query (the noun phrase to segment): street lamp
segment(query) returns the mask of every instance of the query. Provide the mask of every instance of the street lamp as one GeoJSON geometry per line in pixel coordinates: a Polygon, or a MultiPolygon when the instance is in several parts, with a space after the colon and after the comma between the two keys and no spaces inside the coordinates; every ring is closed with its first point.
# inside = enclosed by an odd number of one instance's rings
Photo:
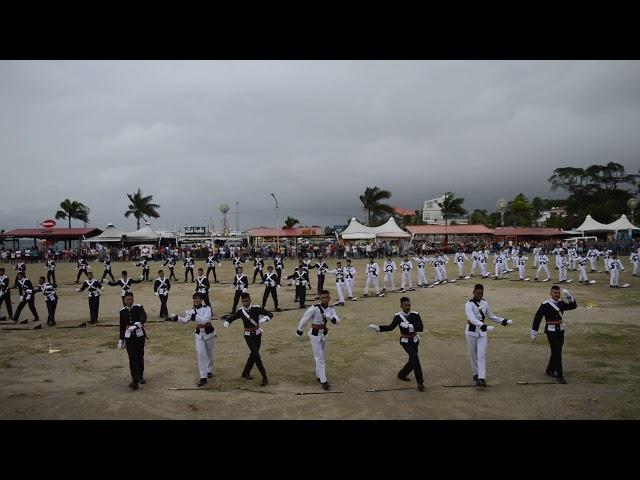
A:
{"type": "Polygon", "coordinates": [[[508,205],[508,201],[504,199],[500,199],[497,203],[497,207],[501,214],[501,227],[504,227],[504,214],[508,205]]]}
{"type": "Polygon", "coordinates": [[[276,232],[276,253],[280,253],[279,234],[278,212],[278,204],[277,199],[274,193],[271,193],[271,195],[274,199],[275,201],[275,212],[276,232]]]}

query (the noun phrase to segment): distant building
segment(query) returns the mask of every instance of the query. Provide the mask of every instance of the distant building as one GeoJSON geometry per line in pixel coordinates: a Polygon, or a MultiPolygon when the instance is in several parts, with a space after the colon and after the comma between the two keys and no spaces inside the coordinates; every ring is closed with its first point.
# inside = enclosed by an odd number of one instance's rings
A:
{"type": "MultiPolygon", "coordinates": [[[[440,197],[425,201],[423,209],[423,220],[425,223],[439,225],[444,225],[445,221],[439,203],[444,202],[445,196],[443,195],[440,197]]],[[[459,224],[468,224],[468,217],[450,217],[446,220],[449,224],[453,221],[459,224]]]]}
{"type": "Polygon", "coordinates": [[[540,217],[536,220],[536,224],[541,227],[545,225],[548,220],[553,217],[566,217],[567,213],[566,212],[566,207],[553,207],[549,210],[542,211],[540,217]]]}
{"type": "Polygon", "coordinates": [[[396,207],[394,209],[394,214],[401,217],[404,216],[409,216],[413,217],[415,215],[415,211],[413,210],[396,207]]]}

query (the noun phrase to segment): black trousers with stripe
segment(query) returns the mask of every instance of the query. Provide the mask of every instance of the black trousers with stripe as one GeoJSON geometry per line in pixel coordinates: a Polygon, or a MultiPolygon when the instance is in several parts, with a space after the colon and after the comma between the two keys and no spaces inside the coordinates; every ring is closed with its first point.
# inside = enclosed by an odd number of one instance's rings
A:
{"type": "Polygon", "coordinates": [[[111,271],[112,270],[104,270],[103,273],[101,281],[101,283],[103,283],[106,277],[109,276],[111,277],[111,281],[115,283],[115,279],[111,271]]]}
{"type": "Polygon", "coordinates": [[[35,299],[33,294],[29,300],[22,300],[19,304],[16,310],[15,314],[13,318],[17,322],[24,306],[28,304],[30,310],[33,315],[35,321],[39,321],[39,317],[35,305],[35,299]]]}
{"type": "Polygon", "coordinates": [[[546,333],[551,350],[551,354],[547,368],[547,372],[554,373],[558,376],[563,376],[562,357],[562,349],[564,342],[564,331],[552,331],[546,333]]]}
{"type": "Polygon", "coordinates": [[[250,350],[250,354],[247,361],[243,371],[242,375],[246,376],[249,375],[254,365],[257,367],[263,378],[267,378],[267,374],[262,362],[259,351],[261,344],[261,340],[262,334],[257,335],[253,334],[243,336],[250,350]]]}
{"type": "Polygon", "coordinates": [[[129,358],[130,371],[133,383],[138,383],[143,378],[144,370],[144,355],[145,337],[136,337],[134,332],[130,338],[125,338],[125,342],[126,348],[129,358]]]}
{"type": "Polygon", "coordinates": [[[96,323],[98,320],[99,307],[99,303],[100,297],[98,296],[90,296],[88,300],[89,304],[90,316],[90,323],[96,323]]]}
{"type": "Polygon", "coordinates": [[[187,267],[185,271],[185,282],[187,282],[188,274],[191,273],[191,278],[192,284],[194,281],[193,267],[187,267]]]}
{"type": "Polygon", "coordinates": [[[10,296],[10,292],[9,290],[5,292],[5,293],[0,300],[0,309],[3,303],[4,305],[5,303],[8,314],[9,318],[13,318],[13,310],[11,301],[10,296]]]}
{"type": "Polygon", "coordinates": [[[278,308],[277,287],[266,286],[262,302],[262,308],[264,308],[268,299],[269,295],[271,295],[273,299],[275,308],[278,308]]]}
{"type": "Polygon", "coordinates": [[[56,285],[56,283],[55,270],[53,271],[47,271],[47,282],[52,283],[55,287],[56,285]]]}
{"type": "Polygon", "coordinates": [[[217,280],[216,271],[214,266],[209,266],[206,273],[207,280],[209,277],[210,272],[213,272],[214,281],[217,282],[217,280]]]}
{"type": "Polygon", "coordinates": [[[48,317],[47,322],[50,323],[55,323],[55,312],[57,307],[58,299],[56,298],[55,300],[51,300],[47,299],[45,303],[47,308],[48,313],[48,317]]]}
{"type": "Polygon", "coordinates": [[[167,318],[168,316],[168,310],[167,305],[168,295],[159,295],[159,297],[161,304],[160,312],[159,316],[162,318],[167,318]]]}
{"type": "Polygon", "coordinates": [[[173,280],[177,281],[177,277],[175,275],[174,271],[174,267],[169,267],[170,274],[169,276],[169,280],[173,279],[173,280]]]}
{"type": "Polygon", "coordinates": [[[401,342],[401,345],[405,351],[409,355],[409,359],[408,361],[399,372],[397,376],[405,377],[413,371],[414,371],[416,380],[418,384],[424,383],[423,373],[421,367],[418,354],[418,349],[419,343],[415,343],[412,341],[405,343],[401,342]]]}
{"type": "Polygon", "coordinates": [[[79,283],[80,278],[83,273],[87,276],[87,270],[85,269],[79,269],[78,272],[77,276],[76,283],[79,283]]]}
{"type": "Polygon", "coordinates": [[[325,277],[325,275],[317,275],[318,280],[318,284],[317,289],[318,295],[319,297],[323,289],[325,277]]]}

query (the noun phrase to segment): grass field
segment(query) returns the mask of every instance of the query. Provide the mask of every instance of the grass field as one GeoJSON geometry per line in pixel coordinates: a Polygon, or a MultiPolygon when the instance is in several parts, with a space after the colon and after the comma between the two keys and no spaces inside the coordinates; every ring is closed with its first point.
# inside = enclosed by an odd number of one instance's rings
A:
{"type": "MultiPolygon", "coordinates": [[[[192,324],[150,323],[146,327],[149,336],[145,356],[145,385],[135,392],[128,388],[130,378],[126,350],[117,350],[118,327],[60,328],[77,325],[89,319],[86,293],[76,293],[74,264],[60,264],[57,269],[58,291],[57,328],[46,327],[46,307],[40,294],[36,303],[44,328],[21,331],[0,329],[0,419],[537,419],[640,419],[640,278],[632,277],[629,269],[621,274],[620,283],[630,282],[631,289],[610,289],[607,273],[590,274],[598,283],[587,287],[576,283],[578,272],[569,272],[574,282],[568,286],[578,302],[578,309],[565,314],[566,336],[563,360],[567,385],[517,385],[518,381],[547,382],[544,373],[550,350],[543,334],[533,343],[529,336],[534,312],[547,297],[551,283],[540,283],[485,280],[485,296],[495,314],[513,319],[513,326],[497,328],[490,336],[487,363],[487,388],[443,388],[443,384],[471,384],[471,373],[464,335],[464,302],[470,298],[476,278],[408,293],[414,310],[419,311],[426,326],[421,336],[420,356],[427,387],[425,392],[416,391],[412,373],[412,383],[397,381],[396,374],[408,358],[399,345],[399,332],[375,333],[366,328],[369,323],[388,324],[399,309],[400,293],[391,293],[383,298],[362,298],[365,260],[357,260],[356,295],[360,300],[336,308],[343,324],[332,327],[327,346],[327,375],[335,393],[325,395],[315,379],[313,357],[307,334],[300,339],[294,334],[303,310],[280,312],[264,328],[261,353],[271,384],[259,387],[260,374],[254,369],[254,381],[239,378],[248,354],[239,321],[224,329],[220,320],[213,321],[218,335],[215,348],[214,376],[205,390],[172,391],[168,388],[194,388],[198,378],[192,324]],[[411,386],[410,390],[367,393],[368,389],[398,388],[411,386]],[[269,394],[239,390],[240,386],[273,393],[269,394]],[[49,354],[49,344],[63,352],[49,354]],[[299,396],[297,392],[320,393],[299,396]]],[[[119,287],[106,287],[101,298],[99,324],[116,324],[121,303],[119,287]]],[[[168,304],[170,313],[179,313],[190,307],[193,283],[173,282],[168,304]]],[[[135,301],[144,305],[150,320],[157,320],[160,304],[150,282],[134,285],[135,301]]],[[[211,284],[214,319],[230,311],[234,292],[229,284],[211,284]]],[[[282,308],[293,308],[294,288],[283,286],[278,293],[282,308]]],[[[229,261],[217,268],[220,281],[231,282],[233,269],[229,261]]],[[[43,264],[28,264],[27,275],[34,283],[45,270],[43,264]]],[[[141,269],[130,264],[113,263],[114,277],[123,269],[136,276],[141,269]]],[[[261,303],[264,286],[256,284],[250,286],[253,303],[261,303]]],[[[328,275],[325,285],[336,301],[334,278],[328,275]]],[[[92,271],[100,279],[103,265],[93,262],[92,271]]],[[[151,263],[152,278],[161,264],[151,263]]],[[[175,267],[179,280],[185,280],[181,268],[175,267]]],[[[453,265],[448,266],[449,278],[455,278],[453,265]]],[[[291,273],[293,261],[286,261],[287,274],[291,273]]],[[[15,311],[18,293],[11,291],[15,311]]],[[[312,305],[315,295],[307,295],[307,305],[312,305]]],[[[316,273],[311,271],[312,285],[316,287],[316,273]]],[[[32,318],[27,308],[21,318],[32,318]]],[[[12,266],[5,265],[14,281],[12,266]]]]}

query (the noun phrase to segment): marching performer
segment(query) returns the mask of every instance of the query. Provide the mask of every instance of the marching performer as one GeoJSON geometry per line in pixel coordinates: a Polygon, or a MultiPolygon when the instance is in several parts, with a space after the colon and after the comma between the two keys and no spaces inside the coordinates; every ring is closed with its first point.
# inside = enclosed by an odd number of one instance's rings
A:
{"type": "Polygon", "coordinates": [[[343,291],[345,284],[345,270],[342,266],[341,261],[337,261],[337,269],[329,270],[328,272],[335,275],[336,287],[338,294],[339,299],[338,301],[338,305],[344,306],[345,302],[343,291]]]}
{"type": "Polygon", "coordinates": [[[207,270],[206,276],[207,280],[208,280],[210,272],[213,272],[214,282],[214,283],[218,283],[215,266],[216,262],[220,267],[221,265],[222,264],[218,262],[216,256],[212,253],[207,256],[206,266],[208,267],[207,270]]]}
{"type": "Polygon", "coordinates": [[[640,251],[636,252],[632,252],[630,256],[630,261],[633,265],[633,271],[632,275],[635,276],[639,276],[640,260],[640,251]]]}
{"type": "Polygon", "coordinates": [[[56,326],[55,317],[55,313],[58,301],[58,297],[55,291],[55,286],[48,281],[46,281],[44,276],[39,277],[39,285],[34,290],[34,294],[39,291],[44,295],[45,301],[48,313],[47,326],[56,326]]]}
{"type": "Polygon", "coordinates": [[[567,270],[569,263],[567,256],[562,252],[565,252],[561,249],[562,250],[557,257],[557,263],[559,275],[559,283],[569,283],[573,280],[567,278],[567,270]]]}
{"type": "Polygon", "coordinates": [[[382,298],[385,294],[380,292],[378,278],[380,269],[377,263],[374,263],[374,259],[372,255],[369,264],[366,265],[367,271],[367,279],[365,285],[363,297],[368,297],[368,288],[371,283],[375,287],[377,296],[382,298]]]}
{"type": "Polygon", "coordinates": [[[187,283],[188,279],[188,274],[191,273],[191,279],[192,277],[191,283],[195,283],[193,269],[195,262],[193,258],[191,257],[190,253],[187,253],[187,255],[183,263],[183,268],[185,268],[185,278],[184,282],[187,283]]]}
{"type": "MultiPolygon", "coordinates": [[[[9,277],[5,273],[5,268],[0,266],[0,307],[5,304],[7,311],[9,320],[13,320],[13,312],[11,300],[10,295],[10,281],[9,277]]],[[[4,319],[6,317],[0,317],[0,319],[4,319]]]]}
{"type": "Polygon", "coordinates": [[[609,273],[610,269],[609,261],[613,252],[611,249],[605,249],[604,252],[601,252],[601,255],[604,255],[604,260],[605,272],[609,273]]]}
{"type": "Polygon", "coordinates": [[[519,280],[522,281],[528,281],[529,279],[530,278],[526,278],[526,265],[528,258],[529,257],[524,256],[523,252],[519,251],[516,263],[517,263],[518,270],[519,274],[519,280]]]}
{"type": "Polygon", "coordinates": [[[279,252],[275,255],[274,261],[274,265],[276,273],[278,277],[278,285],[281,286],[282,273],[284,269],[284,263],[282,258],[281,257],[279,252]]]}
{"type": "Polygon", "coordinates": [[[320,298],[320,292],[324,289],[324,285],[325,275],[329,267],[323,260],[322,255],[318,255],[318,260],[313,266],[309,266],[309,270],[312,269],[317,268],[317,295],[316,300],[320,298]]]}
{"type": "Polygon", "coordinates": [[[458,251],[455,255],[455,262],[457,266],[459,275],[458,279],[459,278],[464,278],[464,264],[465,260],[469,260],[468,259],[462,247],[460,247],[458,251]]]}
{"type": "Polygon", "coordinates": [[[327,326],[329,321],[333,324],[339,324],[340,320],[333,307],[329,307],[330,295],[326,289],[321,292],[321,302],[312,306],[303,315],[297,328],[296,333],[300,338],[303,334],[307,322],[311,321],[310,328],[308,334],[310,339],[316,366],[315,373],[324,390],[329,390],[330,386],[326,374],[325,355],[328,330],[327,326]]]}
{"type": "Polygon", "coordinates": [[[402,270],[401,284],[401,288],[400,292],[406,292],[405,288],[408,286],[409,290],[413,290],[412,280],[411,276],[412,264],[407,255],[405,255],[404,260],[400,262],[400,267],[402,270]]]}
{"type": "Polygon", "coordinates": [[[240,297],[241,293],[247,293],[249,283],[247,275],[243,271],[243,267],[237,267],[236,272],[232,284],[232,288],[235,290],[233,306],[230,312],[231,314],[235,313],[240,297]]]}
{"type": "Polygon", "coordinates": [[[557,245],[551,252],[552,255],[555,255],[555,263],[556,269],[560,269],[561,258],[563,255],[564,250],[561,246],[557,245]]]}
{"type": "Polygon", "coordinates": [[[232,262],[235,268],[241,267],[243,263],[246,263],[246,259],[239,254],[238,252],[236,256],[232,257],[232,262]]]}
{"type": "Polygon", "coordinates": [[[84,273],[86,277],[87,276],[88,276],[87,272],[91,269],[88,262],[85,257],[86,256],[81,256],[77,261],[77,265],[76,269],[78,270],[77,278],[75,283],[78,284],[80,279],[80,276],[84,273]]]}
{"type": "Polygon", "coordinates": [[[311,269],[311,257],[310,259],[311,254],[307,254],[310,256],[307,258],[303,258],[302,260],[303,264],[303,268],[306,272],[308,277],[308,280],[307,289],[312,289],[310,278],[309,270],[311,269]]]}
{"type": "Polygon", "coordinates": [[[411,311],[411,306],[410,299],[406,297],[401,297],[400,302],[402,311],[395,314],[390,325],[382,325],[370,324],[369,328],[374,331],[379,332],[385,332],[394,330],[398,325],[400,329],[400,344],[409,357],[408,361],[398,373],[397,376],[400,380],[407,381],[411,381],[407,377],[413,370],[419,391],[425,391],[423,374],[418,354],[419,338],[418,332],[423,332],[423,323],[419,314],[415,311],[411,311]]]}
{"type": "Polygon", "coordinates": [[[253,279],[252,283],[255,284],[255,280],[258,273],[260,274],[261,282],[264,281],[263,266],[264,268],[264,261],[259,253],[256,253],[256,255],[254,259],[254,270],[253,279]]]}
{"type": "Polygon", "coordinates": [[[18,260],[16,265],[14,266],[14,270],[17,270],[17,273],[22,273],[26,275],[26,265],[25,261],[18,260]]]}
{"type": "Polygon", "coordinates": [[[351,265],[351,259],[346,259],[346,265],[344,269],[345,275],[345,285],[347,292],[348,296],[347,298],[352,301],[356,301],[356,297],[353,294],[353,290],[355,279],[356,272],[356,268],[351,265]]]}
{"type": "Polygon", "coordinates": [[[149,280],[149,275],[150,269],[149,260],[145,257],[147,256],[143,256],[138,263],[134,263],[135,266],[142,266],[142,273],[140,277],[143,281],[148,282],[149,280]]]}
{"type": "Polygon", "coordinates": [[[114,282],[109,281],[108,284],[110,286],[117,286],[121,287],[121,295],[123,306],[126,306],[125,301],[125,294],[129,292],[133,293],[131,286],[133,284],[142,282],[142,280],[133,279],[128,277],[127,271],[122,271],[121,277],[118,281],[114,282]]]}
{"type": "Polygon", "coordinates": [[[560,289],[557,285],[553,285],[550,291],[550,299],[541,304],[534,317],[531,333],[531,339],[536,340],[541,320],[544,316],[546,322],[544,332],[547,336],[551,351],[551,356],[546,371],[546,375],[556,378],[558,383],[566,384],[563,374],[562,359],[561,355],[564,342],[564,334],[563,313],[568,310],[572,310],[577,308],[577,303],[568,290],[564,289],[563,292],[568,302],[560,301],[560,289]]]}
{"type": "Polygon", "coordinates": [[[422,252],[419,257],[414,257],[413,260],[416,261],[418,275],[417,286],[420,288],[425,288],[428,283],[426,274],[426,270],[425,266],[429,261],[422,252]]]}
{"type": "Polygon", "coordinates": [[[591,268],[591,272],[595,272],[596,270],[596,265],[598,257],[602,254],[598,250],[593,247],[588,250],[587,254],[588,260],[589,258],[591,268]]]}
{"type": "Polygon", "coordinates": [[[389,281],[391,285],[391,292],[395,291],[394,273],[397,269],[395,262],[392,259],[390,254],[385,261],[383,266],[384,274],[383,287],[382,291],[385,292],[387,284],[389,281]]]}
{"type": "Polygon", "coordinates": [[[541,248],[537,246],[532,249],[532,252],[534,256],[533,268],[537,268],[538,266],[539,259],[541,248]]]}
{"type": "Polygon", "coordinates": [[[119,340],[117,348],[121,349],[126,346],[132,380],[129,387],[135,390],[142,384],[146,383],[144,376],[144,350],[146,335],[143,325],[147,319],[147,315],[142,305],[138,304],[134,304],[133,292],[126,292],[124,299],[124,306],[120,311],[120,329],[119,340]]]}
{"type": "Polygon", "coordinates": [[[586,267],[587,257],[580,253],[576,259],[578,268],[580,272],[579,278],[579,282],[589,286],[590,282],[586,273],[586,267]]]}
{"type": "MultiPolygon", "coordinates": [[[[257,305],[251,306],[251,301],[249,293],[242,293],[241,298],[242,308],[237,311],[232,315],[226,318],[223,324],[226,329],[235,319],[242,319],[244,327],[244,338],[250,351],[250,354],[240,377],[247,379],[252,380],[251,371],[255,364],[262,376],[261,387],[268,384],[267,374],[259,352],[261,344],[261,340],[263,331],[260,324],[270,321],[274,314],[257,305]]],[[[273,277],[269,277],[271,282],[275,283],[274,289],[277,285],[276,280],[276,274],[272,273],[273,277]]],[[[273,269],[270,265],[267,269],[273,269]]]]}
{"type": "Polygon", "coordinates": [[[88,271],[87,278],[80,288],[76,288],[76,292],[81,292],[88,288],[88,299],[90,314],[90,319],[89,323],[94,324],[98,322],[99,303],[100,291],[105,289],[97,280],[93,279],[93,273],[88,271]]]}
{"type": "Polygon", "coordinates": [[[475,276],[475,272],[476,268],[479,268],[480,261],[479,260],[479,252],[477,247],[474,247],[474,249],[471,255],[472,255],[472,260],[473,260],[470,272],[470,276],[473,277],[475,276]]]}
{"type": "Polygon", "coordinates": [[[476,284],[473,291],[473,297],[465,303],[465,312],[467,319],[467,325],[465,329],[465,335],[469,352],[471,365],[473,373],[473,378],[477,386],[486,387],[486,354],[488,341],[487,332],[493,331],[495,327],[485,325],[485,319],[488,318],[495,322],[505,326],[512,324],[512,320],[496,316],[491,312],[487,301],[483,299],[484,287],[480,284],[476,284]]]}
{"type": "Polygon", "coordinates": [[[211,307],[209,296],[210,283],[208,279],[204,274],[203,268],[198,268],[198,276],[196,279],[195,292],[200,293],[204,302],[206,306],[211,307]]]}
{"type": "Polygon", "coordinates": [[[169,292],[171,288],[170,280],[164,276],[163,270],[158,270],[158,277],[154,283],[154,294],[159,297],[161,304],[159,316],[160,318],[169,319],[167,304],[169,292]]]}
{"type": "Polygon", "coordinates": [[[46,260],[47,278],[46,276],[47,283],[48,283],[52,284],[53,288],[57,288],[55,273],[56,265],[55,259],[53,257],[46,260]]]}
{"type": "MultiPolygon", "coordinates": [[[[621,261],[617,258],[617,254],[615,252],[611,252],[610,257],[608,261],[608,268],[610,275],[610,288],[618,288],[619,271],[621,270],[624,271],[625,269],[621,261]]],[[[626,283],[623,287],[627,285],[626,283]]]]}
{"type": "Polygon", "coordinates": [[[573,246],[572,246],[567,249],[568,261],[568,265],[569,269],[575,271],[576,269],[576,263],[578,255],[577,253],[577,249],[573,246]]]}
{"type": "MultiPolygon", "coordinates": [[[[274,303],[274,307],[277,312],[281,310],[278,306],[277,288],[279,288],[278,282],[279,278],[277,274],[273,271],[273,268],[270,264],[267,268],[267,272],[265,275],[263,283],[265,284],[265,290],[263,295],[262,306],[263,310],[270,294],[272,296],[274,303]]],[[[242,294],[241,296],[241,302],[242,300],[242,294]]]]}
{"type": "Polygon", "coordinates": [[[540,275],[541,270],[544,270],[547,276],[546,280],[541,280],[544,282],[550,281],[551,276],[550,275],[547,264],[549,260],[545,250],[543,248],[539,255],[538,263],[539,263],[535,278],[537,282],[540,275]]]}
{"type": "Polygon", "coordinates": [[[489,276],[487,264],[488,264],[489,253],[490,252],[486,249],[479,251],[479,263],[480,261],[481,274],[483,278],[487,278],[489,276]]]}
{"type": "Polygon", "coordinates": [[[495,273],[494,280],[498,280],[502,278],[502,274],[504,269],[504,265],[503,265],[505,258],[503,252],[499,250],[495,252],[494,257],[495,273]]]}
{"type": "Polygon", "coordinates": [[[186,324],[190,321],[195,321],[196,327],[194,334],[200,380],[196,386],[201,387],[207,383],[207,379],[213,377],[213,368],[215,349],[214,340],[216,336],[215,330],[211,322],[212,316],[212,311],[210,307],[203,304],[203,300],[201,294],[196,292],[192,295],[193,301],[193,307],[185,311],[185,316],[171,315],[173,321],[186,324]]]}
{"type": "Polygon", "coordinates": [[[168,267],[170,273],[168,279],[177,281],[177,279],[174,272],[174,268],[176,264],[175,258],[171,255],[169,255],[166,259],[163,265],[168,267]]]}
{"type": "Polygon", "coordinates": [[[295,290],[296,292],[294,302],[299,302],[301,308],[306,308],[305,302],[306,300],[306,294],[307,286],[309,281],[308,272],[304,269],[303,262],[299,261],[299,266],[295,269],[293,274],[285,278],[292,280],[295,286],[295,290]]]}
{"type": "Polygon", "coordinates": [[[446,265],[449,263],[449,259],[443,251],[438,251],[435,264],[439,283],[444,284],[448,282],[448,277],[446,269],[446,265]]]}
{"type": "Polygon", "coordinates": [[[104,269],[101,280],[101,283],[104,283],[106,277],[109,276],[111,277],[111,280],[115,282],[115,279],[112,273],[111,268],[111,261],[109,255],[105,255],[104,265],[104,269]]]}
{"type": "MultiPolygon", "coordinates": [[[[34,323],[39,322],[39,317],[35,306],[34,287],[31,281],[26,277],[24,273],[19,271],[17,274],[16,282],[20,297],[20,302],[13,317],[14,322],[18,322],[20,314],[25,305],[28,305],[30,310],[34,317],[34,323]]],[[[26,324],[29,320],[25,320],[20,324],[26,324]]]]}

